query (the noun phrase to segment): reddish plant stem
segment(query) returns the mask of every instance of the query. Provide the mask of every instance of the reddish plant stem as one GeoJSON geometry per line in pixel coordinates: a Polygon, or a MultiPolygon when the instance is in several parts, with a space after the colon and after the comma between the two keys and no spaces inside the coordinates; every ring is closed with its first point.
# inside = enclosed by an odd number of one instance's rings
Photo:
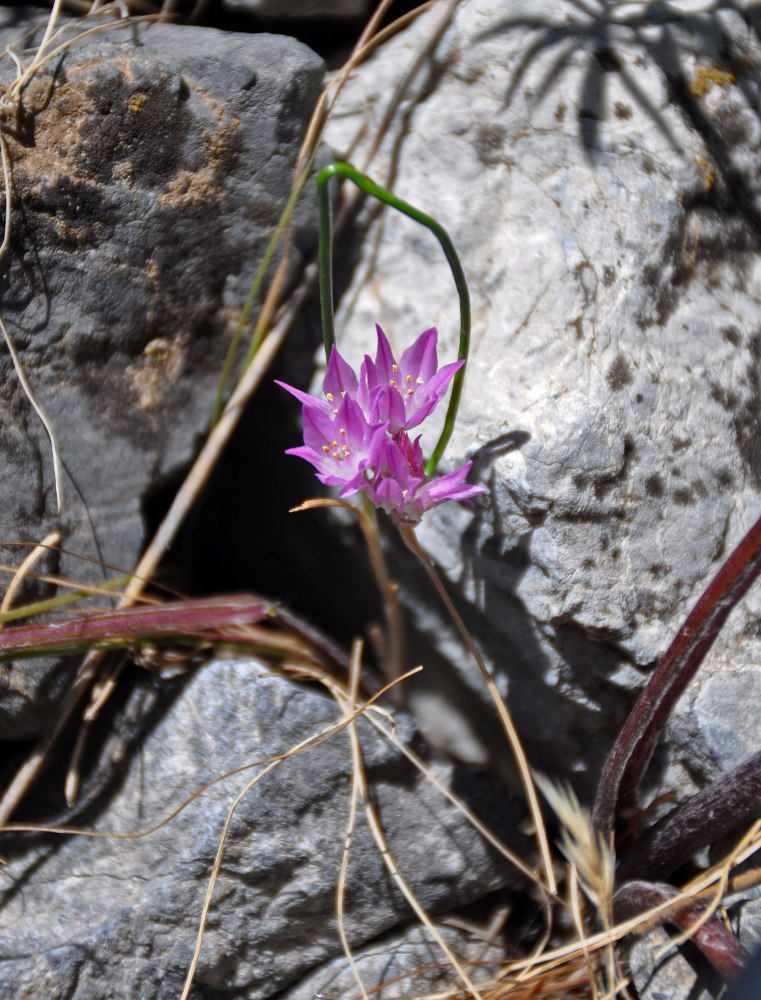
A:
{"type": "Polygon", "coordinates": [[[618,868],[618,876],[624,881],[629,878],[665,879],[697,851],[716,842],[739,827],[749,823],[761,816],[761,753],[757,753],[737,767],[723,775],[670,813],[640,836],[624,856],[618,868]]]}
{"type": "MultiPolygon", "coordinates": [[[[691,935],[691,939],[725,980],[732,981],[740,976],[749,960],[750,955],[737,939],[717,917],[713,915],[691,935]]],[[[679,891],[668,884],[638,881],[625,883],[616,893],[614,899],[614,912],[616,920],[622,921],[627,919],[679,896],[679,891]]],[[[703,915],[702,907],[689,902],[667,919],[682,931],[688,931],[703,915]]]]}
{"type": "Polygon", "coordinates": [[[695,673],[717,637],[729,614],[761,571],[761,517],[727,559],[694,607],[656,668],[627,719],[605,763],[598,787],[593,813],[594,824],[607,838],[612,835],[620,809],[635,806],[638,788],[659,738],[676,702],[695,673]]]}
{"type": "Polygon", "coordinates": [[[198,636],[215,638],[227,628],[258,622],[270,612],[270,607],[260,600],[247,596],[234,595],[204,599],[196,599],[96,613],[66,620],[31,624],[0,630],[0,660],[18,657],[69,651],[87,646],[133,644],[159,638],[198,636]]]}

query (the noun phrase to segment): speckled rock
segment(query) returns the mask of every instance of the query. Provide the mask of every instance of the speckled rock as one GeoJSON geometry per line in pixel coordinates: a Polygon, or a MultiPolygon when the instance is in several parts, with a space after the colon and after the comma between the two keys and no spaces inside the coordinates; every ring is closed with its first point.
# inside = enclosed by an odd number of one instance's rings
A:
{"type": "MultiPolygon", "coordinates": [[[[357,971],[368,993],[379,1000],[397,1000],[446,990],[461,984],[457,975],[428,929],[417,925],[393,932],[357,950],[353,955],[357,971]]],[[[458,960],[463,963],[476,985],[488,980],[498,972],[503,955],[498,944],[491,943],[461,929],[441,923],[436,926],[437,931],[458,960]]],[[[345,957],[341,956],[312,971],[283,994],[283,1000],[312,1000],[316,997],[351,997],[358,992],[357,980],[345,957]]]]}
{"type": "MultiPolygon", "coordinates": [[[[65,549],[130,570],[144,542],[145,499],[190,461],[208,425],[221,365],[236,319],[288,194],[298,148],[321,83],[322,61],[294,39],[264,35],[243,36],[198,28],[141,24],[132,29],[116,26],[83,39],[32,77],[24,91],[18,126],[6,134],[14,185],[12,244],[3,265],[0,307],[34,390],[55,429],[65,467],[62,511],[57,511],[49,440],[20,386],[6,350],[0,358],[3,385],[0,488],[5,540],[37,540],[59,526],[65,549]]],[[[18,739],[46,730],[60,688],[40,666],[30,671],[0,667],[0,738],[18,739]]],[[[295,267],[299,267],[299,248],[313,244],[313,208],[307,197],[295,220],[295,267]]],[[[99,568],[66,556],[44,568],[80,579],[103,579],[99,568]]],[[[0,8],[0,43],[4,48],[29,26],[17,9],[0,8]]],[[[0,81],[5,89],[16,73],[7,54],[0,63],[0,81]]]]}
{"type": "MultiPolygon", "coordinates": [[[[761,297],[761,185],[757,175],[758,9],[730,10],[710,3],[693,15],[663,7],[545,2],[472,0],[429,12],[359,69],[327,134],[338,157],[383,119],[390,95],[426,41],[439,37],[410,84],[369,172],[382,184],[392,167],[394,191],[444,223],[462,257],[473,298],[473,338],[463,402],[445,468],[473,458],[473,477],[490,488],[473,512],[449,504],[428,515],[418,534],[455,586],[465,615],[508,697],[536,765],[569,774],[586,795],[632,699],[702,589],[761,511],[761,475],[758,305],[761,297]]],[[[400,349],[427,326],[439,326],[444,359],[457,352],[457,300],[450,272],[433,236],[385,210],[379,220],[356,231],[360,260],[337,317],[338,341],[353,364],[372,346],[376,320],[400,349]]],[[[755,590],[732,619],[696,686],[679,708],[659,781],[683,794],[761,747],[761,736],[743,692],[761,683],[758,631],[761,593],[755,590]]],[[[453,698],[425,690],[419,697],[435,705],[429,731],[446,715],[445,743],[471,758],[495,752],[467,655],[452,638],[423,577],[402,561],[398,572],[418,630],[448,662],[453,698]],[[462,733],[450,721],[456,711],[463,715],[462,733]]],[[[367,145],[361,140],[351,159],[361,165],[367,145]]]]}
{"type": "MultiPolygon", "coordinates": [[[[149,724],[122,745],[111,735],[102,753],[102,765],[120,754],[126,761],[123,774],[102,798],[86,824],[102,831],[136,831],[156,824],[204,783],[246,763],[264,762],[210,787],[171,822],[146,838],[130,841],[72,837],[37,843],[3,837],[1,850],[9,863],[1,872],[0,998],[67,996],[73,1000],[120,1000],[144,995],[160,1000],[178,996],[192,957],[201,907],[224,820],[237,794],[259,773],[261,779],[245,794],[233,817],[201,953],[194,995],[232,995],[243,1000],[268,997],[341,953],[335,915],[335,889],[345,844],[352,771],[351,747],[346,730],[263,773],[268,760],[319,734],[342,717],[340,708],[326,696],[270,673],[256,661],[216,659],[175,688],[175,700],[167,704],[164,686],[139,690],[141,717],[149,724]]],[[[365,766],[376,806],[397,865],[425,907],[436,913],[467,902],[513,879],[511,870],[434,787],[408,764],[397,747],[363,720],[359,724],[365,766]]],[[[412,916],[389,875],[361,814],[352,841],[345,912],[347,937],[355,948],[412,916]]],[[[526,845],[515,838],[516,810],[503,796],[459,767],[431,762],[438,779],[458,792],[519,851],[526,845]]],[[[400,713],[396,731],[400,741],[420,745],[411,718],[400,713]]]]}

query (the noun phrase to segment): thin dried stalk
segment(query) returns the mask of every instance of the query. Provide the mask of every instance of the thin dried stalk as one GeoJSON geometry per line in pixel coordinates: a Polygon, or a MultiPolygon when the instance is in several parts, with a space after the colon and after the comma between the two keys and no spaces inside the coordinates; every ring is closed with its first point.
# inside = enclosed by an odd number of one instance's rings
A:
{"type": "Polygon", "coordinates": [[[554,874],[550,848],[545,825],[527,758],[510,713],[493,680],[465,624],[446,591],[430,559],[418,542],[413,529],[400,526],[400,532],[405,543],[420,561],[440,598],[467,647],[474,658],[494,704],[517,766],[528,805],[545,874],[545,889],[553,896],[557,894],[557,885],[554,874]]]}
{"type": "MultiPolygon", "coordinates": [[[[33,565],[54,546],[61,541],[61,533],[56,530],[47,535],[42,542],[36,545],[23,560],[14,575],[6,591],[0,604],[0,614],[5,615],[11,610],[15,596],[27,577],[33,565]]],[[[0,628],[4,627],[4,622],[0,621],[0,628]]]]}
{"type": "Polygon", "coordinates": [[[430,917],[415,895],[402,874],[390,849],[379,817],[370,797],[362,757],[362,752],[356,725],[353,721],[348,729],[351,743],[354,774],[359,782],[359,790],[364,806],[365,816],[383,861],[389,873],[415,915],[426,928],[442,951],[470,995],[476,1000],[483,1000],[482,996],[437,930],[430,917]]]}

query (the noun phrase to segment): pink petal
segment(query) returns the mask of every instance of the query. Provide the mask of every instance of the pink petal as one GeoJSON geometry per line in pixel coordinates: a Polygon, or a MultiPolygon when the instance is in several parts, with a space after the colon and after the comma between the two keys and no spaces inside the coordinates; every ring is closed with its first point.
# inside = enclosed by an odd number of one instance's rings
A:
{"type": "Polygon", "coordinates": [[[411,373],[413,380],[421,377],[425,383],[434,375],[437,367],[437,340],[438,334],[436,328],[431,328],[422,333],[413,344],[402,355],[399,365],[400,371],[406,375],[411,373]]]}
{"type": "Polygon", "coordinates": [[[419,425],[435,408],[445,395],[448,389],[450,381],[459,369],[464,365],[466,361],[462,360],[446,365],[427,382],[418,388],[408,404],[408,417],[404,428],[409,429],[419,425]]]}
{"type": "Polygon", "coordinates": [[[382,328],[376,323],[376,329],[378,340],[378,344],[374,371],[374,375],[377,385],[384,385],[389,383],[394,376],[394,367],[396,364],[391,347],[382,328]]]}
{"type": "Polygon", "coordinates": [[[302,411],[303,434],[305,445],[320,450],[325,443],[332,440],[334,432],[333,423],[329,415],[322,410],[313,406],[305,405],[302,411]]]}
{"type": "Polygon", "coordinates": [[[323,390],[329,401],[335,406],[344,393],[352,396],[356,396],[358,385],[357,377],[350,365],[343,359],[334,344],[331,349],[330,357],[323,382],[323,390]]]}
{"type": "Polygon", "coordinates": [[[278,380],[275,380],[276,384],[280,386],[290,393],[306,406],[315,406],[322,409],[326,412],[330,412],[330,404],[325,400],[310,395],[296,388],[278,380]]]}
{"type": "Polygon", "coordinates": [[[374,391],[371,397],[370,408],[371,419],[387,421],[391,433],[395,433],[403,428],[406,422],[406,412],[403,398],[397,390],[389,385],[384,385],[374,391]]]}

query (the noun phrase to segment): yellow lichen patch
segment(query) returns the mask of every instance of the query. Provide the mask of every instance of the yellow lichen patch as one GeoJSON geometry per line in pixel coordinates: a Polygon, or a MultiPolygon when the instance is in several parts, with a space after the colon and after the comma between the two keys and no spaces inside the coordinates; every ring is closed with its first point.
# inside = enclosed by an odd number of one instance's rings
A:
{"type": "Polygon", "coordinates": [[[123,182],[127,187],[132,188],[134,185],[134,163],[130,160],[124,160],[115,164],[112,173],[112,178],[123,182]]]}
{"type": "Polygon", "coordinates": [[[735,81],[734,74],[730,71],[714,65],[698,63],[690,86],[691,93],[698,98],[706,96],[715,85],[725,89],[731,86],[735,81]]]}
{"type": "Polygon", "coordinates": [[[136,93],[129,98],[128,105],[130,111],[136,114],[139,113],[147,98],[144,93],[136,93]]]}
{"type": "Polygon", "coordinates": [[[135,363],[127,367],[127,374],[138,400],[139,409],[150,411],[158,405],[167,392],[177,381],[182,373],[184,357],[188,341],[187,335],[182,335],[172,340],[157,338],[149,342],[135,363]]]}

